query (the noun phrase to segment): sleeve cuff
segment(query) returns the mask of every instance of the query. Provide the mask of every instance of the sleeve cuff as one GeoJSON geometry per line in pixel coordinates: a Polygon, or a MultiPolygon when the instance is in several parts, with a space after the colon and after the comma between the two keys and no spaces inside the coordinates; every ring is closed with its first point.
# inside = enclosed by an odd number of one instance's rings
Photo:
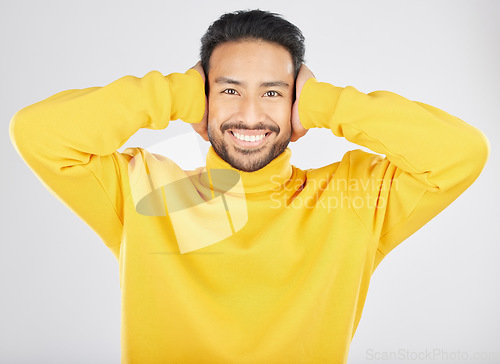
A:
{"type": "Polygon", "coordinates": [[[305,84],[302,89],[299,101],[299,118],[301,123],[304,128],[309,129],[315,127],[321,127],[331,129],[333,129],[333,125],[331,125],[336,107],[343,88],[334,86],[328,83],[319,82],[314,78],[310,78],[305,84]]]}
{"type": "Polygon", "coordinates": [[[171,107],[171,113],[170,120],[175,120],[180,119],[188,123],[196,123],[201,121],[203,117],[205,109],[205,99],[204,84],[201,76],[195,69],[190,69],[185,73],[173,73],[166,76],[170,85],[172,102],[171,107]]]}

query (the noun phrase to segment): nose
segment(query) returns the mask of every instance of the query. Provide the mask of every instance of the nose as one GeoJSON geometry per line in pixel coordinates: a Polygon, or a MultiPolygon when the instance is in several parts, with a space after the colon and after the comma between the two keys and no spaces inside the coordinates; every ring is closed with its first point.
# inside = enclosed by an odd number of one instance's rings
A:
{"type": "Polygon", "coordinates": [[[243,97],[241,101],[239,113],[239,121],[250,127],[257,125],[265,120],[263,109],[262,107],[256,99],[252,97],[243,97]]]}

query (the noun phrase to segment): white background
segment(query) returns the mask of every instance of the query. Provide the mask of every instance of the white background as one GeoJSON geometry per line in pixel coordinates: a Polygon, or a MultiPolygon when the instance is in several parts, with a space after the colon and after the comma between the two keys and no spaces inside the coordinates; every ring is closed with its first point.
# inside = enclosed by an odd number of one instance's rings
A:
{"type": "MultiPolygon", "coordinates": [[[[0,363],[120,363],[120,295],[117,262],[95,233],[57,199],[48,192],[16,153],[9,139],[8,130],[10,119],[17,110],[65,89],[103,86],[125,75],[143,76],[152,69],[164,73],[183,72],[197,62],[201,37],[211,22],[227,11],[257,7],[280,13],[303,30],[307,44],[306,61],[318,79],[339,86],[353,86],[363,92],[386,90],[438,107],[477,127],[485,133],[491,143],[491,155],[485,170],[476,182],[448,208],[389,254],[374,273],[361,322],[351,347],[349,363],[390,362],[376,359],[391,351],[406,350],[411,353],[404,362],[422,362],[411,358],[431,352],[437,355],[425,358],[427,363],[446,363],[436,350],[449,354],[498,351],[500,332],[499,256],[500,252],[499,165],[500,121],[498,107],[500,75],[500,3],[493,1],[306,1],[301,3],[288,1],[143,1],[134,3],[103,1],[4,1],[0,3],[1,78],[0,111],[2,129],[0,146],[3,159],[1,179],[0,314],[0,363]]],[[[313,129],[299,142],[291,144],[292,163],[301,168],[319,167],[339,160],[345,152],[358,147],[324,129],[313,129]]],[[[163,131],[140,130],[123,146],[141,146],[147,148],[163,141],[173,144],[177,136],[192,130],[184,122],[176,121],[163,131]]],[[[168,156],[185,167],[191,162],[179,152],[168,156]]],[[[188,147],[201,144],[202,150],[208,146],[198,137],[188,147]]]]}

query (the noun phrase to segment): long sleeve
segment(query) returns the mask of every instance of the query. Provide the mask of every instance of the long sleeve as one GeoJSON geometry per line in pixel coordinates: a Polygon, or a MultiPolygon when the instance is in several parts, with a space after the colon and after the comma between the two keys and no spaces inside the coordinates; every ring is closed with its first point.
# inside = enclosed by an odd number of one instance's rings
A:
{"type": "Polygon", "coordinates": [[[9,130],[12,143],[22,158],[47,188],[90,226],[117,257],[123,226],[123,203],[130,190],[127,173],[127,163],[133,157],[116,151],[138,130],[144,128],[159,130],[166,128],[171,120],[181,119],[191,123],[200,121],[204,111],[204,96],[202,79],[198,72],[191,69],[184,74],[176,73],[165,76],[157,71],[151,71],[142,78],[125,76],[105,86],[64,91],[20,110],[12,117],[9,130]]]}
{"type": "Polygon", "coordinates": [[[427,104],[412,101],[391,92],[381,91],[364,94],[352,87],[343,88],[320,82],[313,78],[306,82],[302,92],[299,107],[300,120],[305,128],[320,127],[330,129],[335,135],[367,148],[386,157],[375,155],[358,159],[358,165],[353,164],[350,168],[349,178],[359,180],[370,178],[379,181],[379,199],[383,194],[386,204],[382,207],[358,212],[368,229],[378,232],[380,240],[378,252],[383,256],[445,208],[473,183],[483,169],[489,154],[489,143],[481,131],[456,117],[427,104]]]}

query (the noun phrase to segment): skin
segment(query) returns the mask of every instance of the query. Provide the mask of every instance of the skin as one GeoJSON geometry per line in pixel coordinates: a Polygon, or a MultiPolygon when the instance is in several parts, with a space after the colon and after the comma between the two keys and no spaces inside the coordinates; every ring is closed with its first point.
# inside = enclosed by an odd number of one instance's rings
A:
{"type": "MultiPolygon", "coordinates": [[[[290,54],[284,47],[260,40],[244,40],[246,41],[226,42],[216,47],[210,58],[210,69],[208,81],[210,90],[204,117],[201,122],[192,125],[193,129],[212,145],[218,155],[236,169],[251,172],[262,168],[283,152],[290,141],[296,141],[308,132],[300,123],[298,111],[298,101],[305,82],[315,75],[303,64],[296,79],[296,102],[293,104],[294,80],[293,62],[290,54]],[[240,141],[237,136],[251,138],[256,138],[256,141],[240,141]]],[[[193,67],[205,80],[205,75],[200,61],[193,67]]]]}

